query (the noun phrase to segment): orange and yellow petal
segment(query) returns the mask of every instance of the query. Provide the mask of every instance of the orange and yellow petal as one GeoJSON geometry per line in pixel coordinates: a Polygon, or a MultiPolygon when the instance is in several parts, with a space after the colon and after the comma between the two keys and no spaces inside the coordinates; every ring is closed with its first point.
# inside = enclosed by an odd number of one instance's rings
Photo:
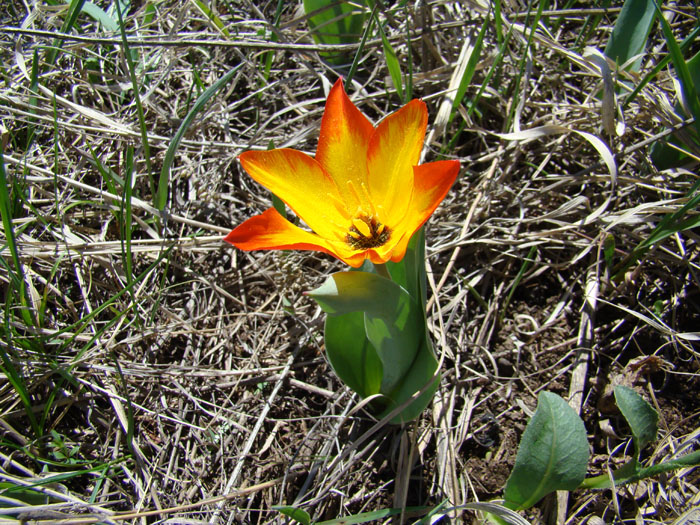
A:
{"type": "Polygon", "coordinates": [[[338,79],[331,89],[326,104],[321,124],[318,146],[315,159],[335,181],[344,202],[348,205],[350,213],[354,213],[357,207],[356,199],[347,183],[351,181],[356,187],[361,189],[362,184],[366,184],[367,178],[366,158],[369,141],[374,129],[371,123],[350,100],[344,90],[342,79],[338,79]]]}
{"type": "Polygon", "coordinates": [[[339,242],[326,239],[320,236],[297,227],[279,214],[273,207],[260,214],[247,220],[232,231],[223,240],[244,251],[259,250],[297,250],[318,251],[329,254],[341,260],[354,267],[360,267],[364,260],[364,255],[339,242]]]}
{"type": "Polygon", "coordinates": [[[266,151],[250,151],[242,153],[239,158],[243,167],[252,178],[270,190],[288,205],[308,226],[322,237],[333,238],[340,236],[339,225],[347,223],[348,217],[340,201],[340,195],[334,182],[315,160],[302,152],[290,149],[277,149],[266,151]]]}
{"type": "Polygon", "coordinates": [[[378,126],[370,139],[367,158],[369,193],[375,205],[381,207],[380,216],[383,222],[391,224],[399,221],[405,214],[410,202],[413,189],[413,166],[418,164],[427,125],[427,111],[425,103],[419,100],[413,100],[384,119],[378,126]]]}
{"type": "Polygon", "coordinates": [[[456,160],[443,160],[420,165],[414,167],[413,195],[403,220],[394,227],[394,231],[403,235],[395,239],[396,243],[391,254],[391,260],[397,262],[401,260],[405,254],[408,243],[415,232],[425,223],[445,197],[450,188],[456,179],[460,169],[460,163],[456,160]]]}

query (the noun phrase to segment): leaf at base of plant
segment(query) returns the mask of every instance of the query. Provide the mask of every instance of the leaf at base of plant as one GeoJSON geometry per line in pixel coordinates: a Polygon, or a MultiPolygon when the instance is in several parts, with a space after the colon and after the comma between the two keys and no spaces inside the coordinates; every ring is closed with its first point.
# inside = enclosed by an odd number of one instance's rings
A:
{"type": "Polygon", "coordinates": [[[589,455],[589,451],[585,427],[577,413],[558,395],[543,391],[539,396],[536,411],[525,429],[519,447],[514,468],[508,480],[504,494],[505,506],[517,510],[529,508],[546,495],[556,490],[572,490],[578,487],[584,479],[589,455]]]}

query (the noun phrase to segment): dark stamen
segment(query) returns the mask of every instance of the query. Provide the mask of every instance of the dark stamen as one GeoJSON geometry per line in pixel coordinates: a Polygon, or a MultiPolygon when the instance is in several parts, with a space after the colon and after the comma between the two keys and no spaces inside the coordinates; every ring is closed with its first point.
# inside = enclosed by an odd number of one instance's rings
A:
{"type": "Polygon", "coordinates": [[[391,231],[388,227],[383,227],[375,218],[363,217],[359,217],[369,228],[370,232],[370,236],[363,235],[354,225],[350,227],[349,232],[346,236],[346,242],[355,249],[361,250],[365,250],[378,247],[383,245],[391,238],[391,231]]]}

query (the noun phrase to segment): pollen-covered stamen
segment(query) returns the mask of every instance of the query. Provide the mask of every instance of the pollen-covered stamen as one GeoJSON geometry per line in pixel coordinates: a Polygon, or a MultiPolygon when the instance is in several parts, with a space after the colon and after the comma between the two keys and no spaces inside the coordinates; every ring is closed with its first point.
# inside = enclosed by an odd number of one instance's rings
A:
{"type": "Polygon", "coordinates": [[[361,215],[351,220],[352,224],[346,236],[346,241],[352,248],[357,249],[365,250],[378,247],[384,245],[390,238],[391,234],[391,230],[384,225],[380,223],[372,216],[361,215]]]}

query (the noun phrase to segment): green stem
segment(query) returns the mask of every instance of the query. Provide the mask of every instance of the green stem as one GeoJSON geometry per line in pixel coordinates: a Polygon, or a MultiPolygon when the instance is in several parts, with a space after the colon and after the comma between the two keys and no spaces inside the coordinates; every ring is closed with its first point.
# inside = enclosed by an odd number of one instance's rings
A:
{"type": "Polygon", "coordinates": [[[390,280],[392,279],[388,269],[385,264],[379,264],[373,263],[377,274],[390,280]]]}

